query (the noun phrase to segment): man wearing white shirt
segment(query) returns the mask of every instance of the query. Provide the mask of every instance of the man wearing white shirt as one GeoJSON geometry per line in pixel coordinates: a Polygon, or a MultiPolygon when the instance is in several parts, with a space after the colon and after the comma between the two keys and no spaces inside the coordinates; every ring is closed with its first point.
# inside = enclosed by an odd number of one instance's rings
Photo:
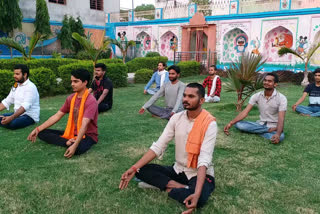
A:
{"type": "Polygon", "coordinates": [[[119,187],[121,190],[126,188],[134,175],[143,182],[139,183],[140,188],[150,186],[168,192],[168,196],[184,204],[187,209],[183,214],[188,214],[193,212],[196,207],[201,207],[205,204],[215,187],[214,172],[212,160],[217,133],[217,125],[214,117],[209,113],[200,107],[204,102],[205,89],[199,83],[189,83],[185,89],[183,95],[183,105],[186,110],[172,116],[159,139],[151,146],[149,150],[144,156],[122,175],[119,187]],[[147,164],[157,157],[162,157],[169,143],[173,138],[175,142],[175,164],[172,166],[163,166],[155,164],[147,164]]]}
{"type": "Polygon", "coordinates": [[[9,110],[10,105],[14,104],[14,112],[0,115],[0,126],[11,129],[16,129],[23,128],[30,125],[34,124],[35,122],[39,122],[40,110],[39,98],[39,94],[37,89],[35,85],[29,79],[29,68],[25,65],[21,64],[17,64],[14,68],[14,75],[15,83],[10,92],[8,96],[1,102],[0,107],[0,111],[5,109],[9,110]]]}

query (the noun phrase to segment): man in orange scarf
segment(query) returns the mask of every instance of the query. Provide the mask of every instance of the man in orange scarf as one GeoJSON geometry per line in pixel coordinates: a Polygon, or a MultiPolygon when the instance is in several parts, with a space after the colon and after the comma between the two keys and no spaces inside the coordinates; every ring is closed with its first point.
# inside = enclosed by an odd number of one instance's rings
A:
{"type": "Polygon", "coordinates": [[[184,204],[187,209],[183,214],[188,214],[193,212],[196,207],[202,207],[208,199],[215,187],[214,174],[212,161],[213,153],[217,132],[217,125],[213,116],[201,107],[204,102],[205,90],[203,86],[197,83],[189,83],[185,89],[183,95],[183,106],[187,110],[174,114],[171,118],[159,139],[153,144],[145,155],[122,175],[119,187],[121,190],[126,188],[130,180],[135,176],[143,182],[139,182],[139,187],[146,188],[157,188],[168,193],[170,197],[184,204]],[[168,144],[173,138],[175,142],[175,164],[172,166],[163,166],[155,164],[147,164],[157,157],[162,156],[166,149],[168,144]]]}
{"type": "Polygon", "coordinates": [[[54,144],[59,146],[68,147],[64,155],[67,158],[71,158],[74,154],[79,155],[90,149],[92,145],[96,144],[98,140],[97,126],[98,114],[98,107],[97,102],[93,95],[88,92],[87,85],[90,80],[90,75],[88,71],[83,69],[79,69],[71,72],[71,85],[75,93],[71,94],[66,100],[64,104],[56,114],[52,116],[45,122],[33,130],[28,137],[28,140],[35,142],[38,135],[41,140],[42,140],[50,144],[54,144]],[[68,122],[65,131],[47,129],[59,121],[67,112],[69,115],[68,122]]]}

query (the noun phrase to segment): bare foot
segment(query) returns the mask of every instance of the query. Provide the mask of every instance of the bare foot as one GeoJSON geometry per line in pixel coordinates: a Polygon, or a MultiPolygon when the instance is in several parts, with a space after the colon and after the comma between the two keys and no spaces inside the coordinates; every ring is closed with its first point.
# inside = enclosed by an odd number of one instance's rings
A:
{"type": "Polygon", "coordinates": [[[161,118],[159,116],[152,114],[152,117],[157,118],[161,118]]]}
{"type": "Polygon", "coordinates": [[[167,187],[166,191],[169,192],[172,190],[170,189],[177,188],[184,188],[187,186],[185,185],[184,185],[173,180],[170,180],[167,185],[166,187],[167,187]]]}
{"type": "Polygon", "coordinates": [[[194,208],[190,208],[192,209],[189,209],[185,211],[184,211],[180,214],[191,214],[193,212],[194,208]]]}
{"type": "Polygon", "coordinates": [[[301,116],[306,116],[311,117],[309,116],[311,115],[307,114],[300,113],[301,116]]]}

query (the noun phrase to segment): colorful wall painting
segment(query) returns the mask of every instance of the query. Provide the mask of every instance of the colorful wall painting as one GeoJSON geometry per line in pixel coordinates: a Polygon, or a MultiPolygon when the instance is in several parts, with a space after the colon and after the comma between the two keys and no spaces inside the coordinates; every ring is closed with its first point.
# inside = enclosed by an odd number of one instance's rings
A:
{"type": "Polygon", "coordinates": [[[296,48],[297,46],[296,50],[298,53],[303,55],[306,54],[308,47],[308,37],[306,36],[300,36],[297,42],[296,48]]]}
{"type": "Polygon", "coordinates": [[[261,47],[261,43],[259,39],[258,38],[257,36],[256,39],[251,40],[250,44],[252,51],[251,49],[251,53],[256,55],[260,55],[260,51],[259,48],[261,47]]]}
{"type": "Polygon", "coordinates": [[[248,37],[246,33],[240,29],[239,28],[235,28],[226,33],[223,40],[223,61],[229,62],[238,60],[241,55],[245,52],[248,46],[248,37]]]}
{"type": "Polygon", "coordinates": [[[291,54],[284,55],[286,56],[279,57],[278,52],[278,50],[282,47],[292,48],[293,44],[293,37],[292,32],[285,28],[281,26],[280,26],[273,29],[267,33],[264,39],[264,54],[267,58],[267,62],[291,62],[292,58],[291,54]]]}
{"type": "Polygon", "coordinates": [[[197,11],[197,5],[195,4],[190,4],[188,8],[188,16],[190,17],[194,16],[197,11]]]}
{"type": "Polygon", "coordinates": [[[239,8],[239,0],[231,0],[230,2],[230,6],[229,13],[232,14],[238,14],[239,8]]]}
{"type": "MultiPolygon", "coordinates": [[[[311,64],[318,65],[319,67],[320,63],[320,48],[318,49],[316,50],[318,51],[316,51],[311,59],[311,64]]],[[[319,44],[320,42],[320,28],[319,30],[315,35],[314,40],[312,44],[313,45],[319,44]]]]}
{"type": "Polygon", "coordinates": [[[175,34],[170,31],[167,32],[161,36],[160,41],[160,54],[163,56],[167,56],[170,61],[172,61],[174,57],[174,50],[177,50],[178,46],[178,38],[175,34]]]}
{"type": "Polygon", "coordinates": [[[162,19],[163,17],[163,8],[156,8],[155,11],[155,19],[162,19]]]}
{"type": "Polygon", "coordinates": [[[143,31],[139,34],[137,36],[136,41],[138,41],[141,43],[137,45],[138,50],[137,51],[137,56],[140,57],[144,57],[150,50],[151,52],[151,39],[150,35],[143,31]]]}
{"type": "Polygon", "coordinates": [[[289,10],[291,7],[291,0],[280,0],[280,10],[289,10]]]}

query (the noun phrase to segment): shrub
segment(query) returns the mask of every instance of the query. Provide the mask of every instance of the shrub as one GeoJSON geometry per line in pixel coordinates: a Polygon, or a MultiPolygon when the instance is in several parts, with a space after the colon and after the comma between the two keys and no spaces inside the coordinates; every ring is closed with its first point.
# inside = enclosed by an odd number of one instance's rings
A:
{"type": "Polygon", "coordinates": [[[106,64],[113,63],[122,63],[124,62],[120,59],[116,58],[112,59],[101,59],[96,62],[98,63],[102,63],[106,64]]]}
{"type": "Polygon", "coordinates": [[[145,57],[157,57],[162,56],[157,52],[148,52],[145,57]]]}
{"type": "MultiPolygon", "coordinates": [[[[66,92],[70,92],[71,90],[70,79],[71,71],[81,68],[86,69],[90,72],[92,79],[93,73],[93,63],[90,61],[82,61],[82,62],[65,65],[61,66],[58,68],[59,72],[59,76],[62,80],[60,85],[64,90],[66,92]]],[[[106,64],[107,68],[107,72],[106,75],[112,80],[114,87],[122,87],[127,86],[127,69],[126,65],[118,63],[108,63],[110,64],[106,64]]]]}
{"type": "Polygon", "coordinates": [[[10,90],[14,83],[13,72],[9,70],[0,70],[0,77],[1,81],[0,88],[0,100],[3,100],[9,94],[10,90]]]}
{"type": "Polygon", "coordinates": [[[30,79],[37,87],[39,93],[41,97],[55,94],[55,92],[60,92],[57,87],[57,82],[55,73],[50,69],[49,68],[39,67],[41,68],[31,69],[30,72],[30,79]]]}
{"type": "Polygon", "coordinates": [[[152,71],[154,70],[148,69],[141,69],[137,71],[136,70],[134,81],[135,79],[135,83],[147,83],[151,78],[154,72],[152,71]]]}
{"type": "Polygon", "coordinates": [[[200,74],[200,63],[196,61],[181,61],[176,65],[180,67],[181,73],[180,77],[185,77],[189,76],[198,75],[200,74]]]}
{"type": "MultiPolygon", "coordinates": [[[[79,51],[75,56],[76,59],[83,60],[91,60],[90,54],[87,51],[83,50],[81,51],[79,51]]],[[[109,59],[109,58],[111,54],[111,50],[110,49],[106,49],[108,50],[101,52],[98,58],[99,59],[109,59]]]]}
{"type": "Polygon", "coordinates": [[[144,68],[153,70],[157,68],[159,62],[162,62],[167,63],[168,59],[167,57],[160,56],[158,57],[139,57],[132,60],[125,64],[128,66],[128,72],[133,73],[131,72],[136,72],[136,71],[144,68]]]}

